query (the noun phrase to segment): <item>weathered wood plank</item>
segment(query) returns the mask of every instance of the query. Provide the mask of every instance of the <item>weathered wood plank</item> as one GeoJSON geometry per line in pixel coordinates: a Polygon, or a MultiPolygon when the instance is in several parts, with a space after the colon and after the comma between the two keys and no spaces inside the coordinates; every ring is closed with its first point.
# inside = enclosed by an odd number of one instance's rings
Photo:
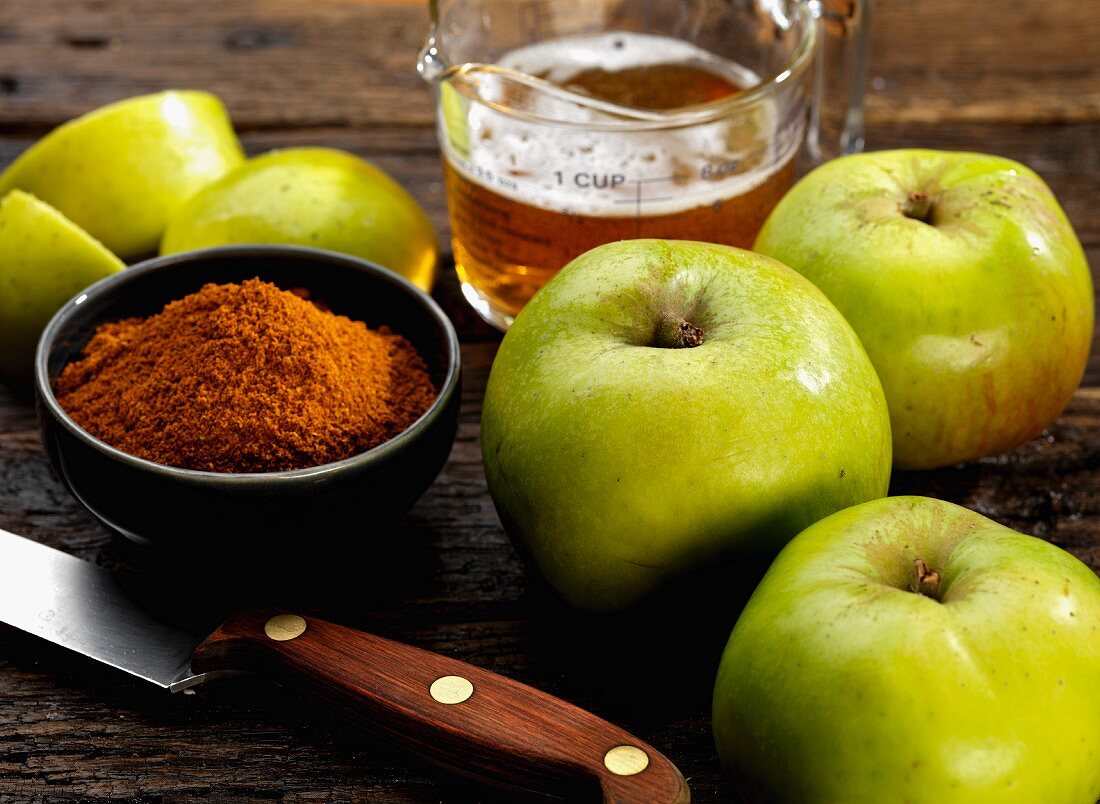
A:
{"type": "Polygon", "coordinates": [[[246,129],[291,126],[424,125],[430,122],[429,92],[415,71],[415,58],[428,21],[427,4],[404,2],[366,3],[353,0],[247,0],[229,3],[146,0],[107,3],[101,0],[36,0],[33,15],[20,2],[0,5],[0,73],[0,121],[18,128],[44,128],[72,116],[75,110],[88,109],[122,97],[182,85],[215,91],[226,100],[240,126],[246,129]]]}
{"type": "MultiPolygon", "coordinates": [[[[23,2],[0,4],[0,127],[40,131],[95,106],[130,95],[181,85],[212,90],[225,98],[241,128],[398,125],[430,126],[432,112],[428,93],[413,68],[428,23],[427,2],[346,0],[239,0],[229,3],[152,0],[35,0],[33,14],[23,2]]],[[[1088,57],[1100,39],[1100,5],[1070,0],[959,3],[954,0],[875,0],[869,122],[919,123],[952,120],[1025,123],[1097,120],[1100,116],[1100,60],[1088,57]]]]}
{"type": "Polygon", "coordinates": [[[867,104],[871,124],[925,124],[943,121],[1042,123],[1094,121],[1100,116],[1100,59],[1095,54],[1100,35],[1100,6],[1075,0],[980,2],[956,2],[952,0],[874,0],[872,21],[871,90],[867,104]]]}

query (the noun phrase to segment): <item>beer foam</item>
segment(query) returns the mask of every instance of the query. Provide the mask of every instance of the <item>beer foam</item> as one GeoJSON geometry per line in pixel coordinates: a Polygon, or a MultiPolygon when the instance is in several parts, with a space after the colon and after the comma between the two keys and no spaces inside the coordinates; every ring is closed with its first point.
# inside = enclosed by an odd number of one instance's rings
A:
{"type": "MultiPolygon", "coordinates": [[[[469,180],[507,198],[544,209],[596,217],[649,216],[673,214],[745,194],[765,181],[791,159],[802,138],[802,118],[782,125],[772,102],[763,102],[723,120],[658,131],[606,129],[607,116],[598,109],[570,108],[570,124],[535,122],[473,101],[466,108],[463,148],[454,146],[447,125],[441,124],[441,137],[448,162],[469,180]],[[591,127],[585,127],[583,114],[590,114],[591,127]]],[[[670,63],[698,65],[727,78],[740,87],[759,84],[759,76],[744,67],[722,59],[682,39],[627,32],[606,32],[545,41],[509,52],[498,60],[499,65],[560,84],[591,67],[608,71],[670,63]]],[[[556,99],[526,96],[527,108],[552,119],[556,99]]],[[[507,106],[507,91],[502,84],[489,100],[507,106]]]]}
{"type": "Polygon", "coordinates": [[[743,66],[721,59],[708,51],[684,40],[642,33],[613,31],[554,39],[510,51],[497,61],[501,66],[531,75],[538,75],[553,83],[563,84],[577,74],[589,69],[600,68],[608,72],[665,64],[697,64],[728,78],[737,86],[748,87],[759,83],[759,76],[743,66]]]}

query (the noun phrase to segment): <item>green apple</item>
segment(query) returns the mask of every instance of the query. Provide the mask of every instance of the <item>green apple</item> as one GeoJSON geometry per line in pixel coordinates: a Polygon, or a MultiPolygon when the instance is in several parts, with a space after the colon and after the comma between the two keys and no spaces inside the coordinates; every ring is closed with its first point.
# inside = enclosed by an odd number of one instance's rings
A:
{"type": "Polygon", "coordinates": [[[579,608],[601,612],[628,608],[676,576],[753,553],[773,554],[805,526],[841,508],[886,494],[890,469],[890,425],[881,386],[854,332],[827,299],[803,277],[769,258],[725,246],[684,241],[638,240],[599,246],[571,262],[528,302],[503,340],[488,380],[482,418],[482,448],[489,489],[507,532],[563,598],[579,608]]]}
{"type": "Polygon", "coordinates": [[[13,190],[0,201],[0,373],[18,385],[28,385],[33,375],[33,359],[39,335],[54,313],[67,301],[88,285],[126,267],[115,255],[52,207],[22,191],[13,190]]]}
{"type": "Polygon", "coordinates": [[[191,195],[243,161],[243,154],[222,102],[209,93],[191,91],[171,91],[119,101],[63,124],[18,157],[0,177],[0,196],[17,187],[49,203],[121,257],[127,258],[154,251],[169,219],[191,195]]]}
{"type": "Polygon", "coordinates": [[[724,762],[756,782],[778,802],[953,804],[1093,804],[1100,795],[1100,579],[1076,558],[1047,542],[1011,530],[962,507],[929,498],[901,497],[872,501],[832,515],[803,531],[779,554],[738,619],[721,661],[714,690],[713,723],[717,748],[724,762]]]}
{"type": "Polygon", "coordinates": [[[1091,343],[1094,315],[1091,275],[1081,245],[1052,192],[1034,172],[1017,162],[994,156],[921,150],[899,150],[844,157],[819,167],[798,183],[769,215],[754,248],[789,265],[819,286],[855,327],[882,381],[891,414],[896,465],[902,468],[932,468],[1002,452],[1034,437],[1060,414],[1082,377],[1091,343]]]}
{"type": "Polygon", "coordinates": [[[394,180],[372,164],[353,155],[333,149],[312,147],[276,150],[252,159],[193,198],[170,223],[161,246],[162,254],[217,245],[251,243],[276,243],[309,246],[351,254],[375,262],[402,275],[427,292],[431,288],[437,255],[435,236],[429,219],[417,202],[394,180]]]}

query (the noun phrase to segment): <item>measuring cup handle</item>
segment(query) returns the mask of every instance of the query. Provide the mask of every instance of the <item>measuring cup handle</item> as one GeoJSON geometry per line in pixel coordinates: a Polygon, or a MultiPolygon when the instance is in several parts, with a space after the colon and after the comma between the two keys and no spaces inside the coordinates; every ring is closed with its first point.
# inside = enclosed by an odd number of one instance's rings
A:
{"type": "Polygon", "coordinates": [[[807,4],[816,21],[817,33],[814,74],[814,87],[806,146],[810,157],[816,164],[844,154],[858,152],[863,149],[864,96],[867,79],[871,6],[872,0],[810,0],[807,4]]]}

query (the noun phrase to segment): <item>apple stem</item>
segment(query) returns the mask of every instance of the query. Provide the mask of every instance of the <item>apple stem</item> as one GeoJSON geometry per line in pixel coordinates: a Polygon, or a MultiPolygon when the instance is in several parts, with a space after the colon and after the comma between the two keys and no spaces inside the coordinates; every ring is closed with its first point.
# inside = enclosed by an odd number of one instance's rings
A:
{"type": "Polygon", "coordinates": [[[704,338],[704,333],[703,329],[672,313],[665,313],[655,331],[653,345],[659,348],[688,348],[702,345],[704,338]]]}
{"type": "Polygon", "coordinates": [[[908,195],[906,202],[902,204],[901,211],[906,217],[926,223],[930,222],[932,206],[932,200],[928,192],[923,190],[913,190],[908,195]]]}
{"type": "Polygon", "coordinates": [[[940,572],[931,569],[922,558],[917,558],[914,563],[916,568],[916,584],[913,591],[933,598],[938,599],[934,593],[941,580],[940,572]]]}

